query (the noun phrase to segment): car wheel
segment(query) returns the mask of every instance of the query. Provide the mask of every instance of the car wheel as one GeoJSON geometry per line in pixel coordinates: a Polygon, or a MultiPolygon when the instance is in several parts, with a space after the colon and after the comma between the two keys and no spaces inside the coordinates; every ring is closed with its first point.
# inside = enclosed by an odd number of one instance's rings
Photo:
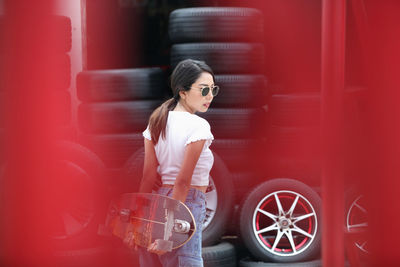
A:
{"type": "MultiPolygon", "coordinates": [[[[52,206],[56,207],[51,214],[51,218],[44,217],[43,221],[49,228],[47,235],[43,237],[44,241],[48,236],[55,250],[76,249],[93,244],[97,238],[97,229],[105,214],[107,199],[105,173],[105,168],[103,163],[93,152],[86,148],[75,143],[64,141],[59,141],[52,147],[50,152],[53,158],[48,164],[54,167],[55,175],[50,179],[46,180],[46,184],[51,190],[46,193],[46,198],[52,202],[52,206]]],[[[6,163],[3,167],[1,173],[6,184],[6,189],[10,186],[12,175],[15,170],[15,165],[9,165],[6,163]]],[[[8,190],[4,190],[2,195],[5,199],[10,197],[8,190]]]]}
{"type": "Polygon", "coordinates": [[[358,250],[360,252],[360,256],[365,257],[369,254],[369,245],[367,239],[365,235],[368,231],[367,206],[365,203],[365,198],[362,194],[358,194],[353,191],[346,194],[346,225],[347,233],[351,235],[351,239],[353,244],[358,250]]]}
{"type": "Polygon", "coordinates": [[[227,168],[224,163],[217,154],[214,153],[214,164],[210,173],[210,184],[206,192],[206,215],[203,227],[203,240],[202,242],[203,246],[207,246],[214,245],[221,237],[226,229],[227,224],[233,211],[233,188],[231,176],[227,168]]]}
{"type": "Polygon", "coordinates": [[[278,262],[292,262],[309,260],[318,255],[320,251],[321,241],[321,200],[317,193],[306,185],[298,181],[291,179],[275,179],[263,183],[250,192],[243,204],[240,216],[240,228],[241,236],[251,254],[260,260],[278,262]]]}

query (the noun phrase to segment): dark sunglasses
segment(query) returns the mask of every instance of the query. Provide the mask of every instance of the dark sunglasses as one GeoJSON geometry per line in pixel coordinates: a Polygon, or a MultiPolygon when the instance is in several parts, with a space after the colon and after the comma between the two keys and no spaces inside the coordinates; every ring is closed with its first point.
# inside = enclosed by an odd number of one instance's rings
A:
{"type": "MultiPolygon", "coordinates": [[[[209,94],[210,90],[210,87],[206,86],[206,87],[201,88],[201,92],[202,96],[207,96],[209,94]]],[[[220,86],[215,85],[215,86],[211,88],[212,91],[212,95],[215,97],[218,93],[220,88],[218,87],[220,86]]]]}

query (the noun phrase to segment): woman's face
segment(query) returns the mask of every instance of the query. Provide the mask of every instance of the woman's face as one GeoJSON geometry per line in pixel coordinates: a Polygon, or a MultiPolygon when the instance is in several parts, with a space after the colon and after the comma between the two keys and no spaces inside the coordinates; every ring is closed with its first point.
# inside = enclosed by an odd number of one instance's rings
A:
{"type": "Polygon", "coordinates": [[[212,90],[209,90],[209,93],[205,96],[202,95],[202,88],[206,87],[213,88],[214,84],[213,78],[211,74],[207,72],[203,72],[200,76],[191,87],[190,91],[180,91],[182,103],[188,111],[192,113],[199,112],[206,112],[208,109],[213,99],[212,90]]]}

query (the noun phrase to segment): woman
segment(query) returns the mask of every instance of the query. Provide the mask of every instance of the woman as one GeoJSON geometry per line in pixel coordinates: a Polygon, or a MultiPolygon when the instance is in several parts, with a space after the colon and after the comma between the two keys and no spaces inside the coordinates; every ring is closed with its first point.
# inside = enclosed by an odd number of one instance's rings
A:
{"type": "Polygon", "coordinates": [[[168,266],[174,267],[183,266],[203,266],[203,261],[201,255],[202,229],[202,223],[205,217],[205,194],[209,181],[209,175],[214,159],[209,147],[213,139],[209,123],[204,119],[194,114],[196,112],[206,112],[212,101],[219,91],[219,87],[214,84],[214,74],[210,67],[201,61],[188,59],[178,63],[171,76],[171,86],[174,96],[165,102],[152,113],[147,129],[143,132],[145,147],[145,154],[143,176],[139,192],[151,192],[159,173],[162,181],[162,187],[158,190],[159,194],[166,195],[185,203],[191,211],[194,216],[198,229],[190,241],[181,247],[171,252],[159,251],[152,245],[140,254],[140,262],[141,266],[168,266]]]}

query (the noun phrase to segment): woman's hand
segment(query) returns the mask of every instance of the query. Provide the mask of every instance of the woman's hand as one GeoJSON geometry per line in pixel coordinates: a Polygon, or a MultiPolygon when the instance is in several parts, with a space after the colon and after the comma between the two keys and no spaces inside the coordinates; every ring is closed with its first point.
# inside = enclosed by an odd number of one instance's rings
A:
{"type": "Polygon", "coordinates": [[[157,246],[156,242],[154,242],[148,246],[147,251],[153,253],[157,254],[158,255],[162,255],[166,253],[167,252],[169,251],[159,250],[158,251],[157,246]]]}
{"type": "Polygon", "coordinates": [[[128,232],[128,233],[123,240],[123,243],[131,249],[134,249],[136,252],[138,249],[138,247],[134,241],[134,237],[133,232],[128,232]]]}

